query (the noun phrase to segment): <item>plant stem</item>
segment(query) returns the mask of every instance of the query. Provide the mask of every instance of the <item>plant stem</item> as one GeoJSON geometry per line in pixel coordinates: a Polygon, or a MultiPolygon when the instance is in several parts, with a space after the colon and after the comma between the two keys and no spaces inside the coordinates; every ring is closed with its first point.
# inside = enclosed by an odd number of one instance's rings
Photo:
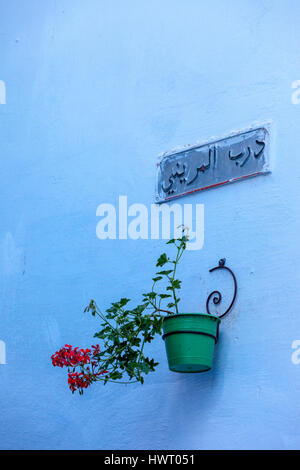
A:
{"type": "MultiPolygon", "coordinates": [[[[106,382],[109,382],[121,384],[130,384],[139,382],[139,380],[132,381],[128,381],[124,382],[116,381],[109,379],[107,379],[106,382]]],[[[105,381],[105,379],[96,379],[96,381],[105,381]]]]}
{"type": "Polygon", "coordinates": [[[171,315],[175,313],[167,310],[166,310],[156,307],[156,305],[149,300],[149,302],[155,310],[155,312],[159,312],[157,311],[163,312],[168,314],[172,314],[171,315]]]}
{"type": "Polygon", "coordinates": [[[180,244],[178,248],[177,246],[177,255],[174,264],[174,266],[173,275],[171,279],[168,275],[168,278],[170,282],[173,294],[176,311],[177,315],[178,313],[178,308],[177,303],[178,303],[176,295],[176,291],[173,285],[173,282],[175,278],[176,270],[178,262],[181,256],[180,253],[181,247],[180,244]]]}
{"type": "Polygon", "coordinates": [[[96,303],[97,302],[94,302],[95,304],[95,313],[109,326],[116,332],[118,333],[118,330],[111,325],[106,318],[102,313],[97,304],[96,303]]]}

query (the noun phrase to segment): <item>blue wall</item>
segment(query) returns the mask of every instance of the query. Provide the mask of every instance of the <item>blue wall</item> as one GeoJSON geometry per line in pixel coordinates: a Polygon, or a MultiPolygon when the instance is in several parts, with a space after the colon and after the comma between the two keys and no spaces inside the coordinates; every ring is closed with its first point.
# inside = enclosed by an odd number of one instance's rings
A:
{"type": "Polygon", "coordinates": [[[1,0],[0,77],[6,84],[6,104],[0,104],[0,300],[1,310],[0,339],[6,343],[6,364],[0,364],[0,448],[5,449],[157,449],[300,448],[300,366],[293,364],[291,343],[300,337],[299,288],[300,105],[291,104],[292,82],[300,78],[299,20],[300,4],[295,0],[163,1],[41,0],[1,0]],[[206,272],[224,256],[238,277],[240,287],[236,307],[224,322],[212,372],[186,376],[168,371],[163,342],[159,337],[149,351],[161,362],[156,373],[148,376],[145,385],[95,385],[82,396],[70,394],[64,372],[53,368],[49,356],[65,343],[89,347],[98,321],[81,313],[91,297],[104,307],[124,294],[134,299],[149,286],[155,260],[164,247],[161,240],[99,240],[96,236],[96,207],[105,201],[116,205],[120,194],[127,195],[129,203],[139,202],[147,205],[154,201],[155,164],[159,152],[246,127],[256,122],[272,121],[273,146],[271,154],[274,170],[272,174],[179,199],[180,203],[205,204],[205,242],[203,250],[187,252],[180,273],[184,283],[182,311],[202,311],[211,287],[225,288],[226,295],[231,296],[230,279],[206,272]]]}

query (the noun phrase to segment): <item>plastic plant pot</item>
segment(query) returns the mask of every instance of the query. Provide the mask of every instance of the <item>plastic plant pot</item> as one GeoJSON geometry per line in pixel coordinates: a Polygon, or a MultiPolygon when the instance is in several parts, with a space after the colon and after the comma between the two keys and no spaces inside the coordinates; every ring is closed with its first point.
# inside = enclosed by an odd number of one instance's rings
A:
{"type": "Polygon", "coordinates": [[[163,331],[164,331],[163,338],[165,342],[166,352],[170,371],[184,373],[189,373],[204,372],[210,370],[212,367],[215,343],[217,342],[220,319],[216,316],[210,314],[198,313],[186,313],[182,314],[170,315],[164,318],[163,331]]]}

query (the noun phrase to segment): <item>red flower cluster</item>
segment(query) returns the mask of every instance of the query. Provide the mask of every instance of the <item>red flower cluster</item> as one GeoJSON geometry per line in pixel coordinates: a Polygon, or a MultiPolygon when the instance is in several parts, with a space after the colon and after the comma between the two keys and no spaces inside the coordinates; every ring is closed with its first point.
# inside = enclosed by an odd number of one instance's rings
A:
{"type": "Polygon", "coordinates": [[[73,349],[71,345],[66,344],[65,347],[62,348],[53,355],[51,357],[53,366],[64,367],[64,366],[71,367],[80,364],[85,364],[90,363],[91,358],[90,357],[91,349],[80,349],[77,347],[73,349]]]}
{"type": "Polygon", "coordinates": [[[83,372],[77,373],[79,372],[72,372],[74,373],[69,372],[68,375],[68,381],[69,387],[71,390],[73,392],[77,390],[83,390],[81,389],[86,388],[93,382],[92,377],[88,374],[84,374],[83,372]]]}
{"type": "Polygon", "coordinates": [[[109,371],[101,370],[95,371],[98,366],[98,354],[100,354],[100,349],[99,345],[92,346],[93,350],[89,349],[80,349],[77,347],[73,349],[71,345],[67,344],[53,355],[51,357],[52,363],[54,367],[64,367],[73,368],[72,372],[68,371],[68,383],[72,393],[77,389],[81,394],[84,388],[86,388],[101,375],[109,371]],[[78,366],[81,368],[81,372],[75,372],[75,367],[78,366]]]}

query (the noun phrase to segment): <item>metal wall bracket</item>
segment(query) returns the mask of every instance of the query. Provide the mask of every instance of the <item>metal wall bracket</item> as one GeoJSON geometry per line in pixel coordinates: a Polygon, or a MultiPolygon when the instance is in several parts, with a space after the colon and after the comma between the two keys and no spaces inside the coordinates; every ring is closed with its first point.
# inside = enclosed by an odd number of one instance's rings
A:
{"type": "MultiPolygon", "coordinates": [[[[235,276],[231,269],[226,266],[225,265],[226,259],[224,258],[219,260],[219,265],[209,270],[209,272],[213,272],[220,269],[224,269],[228,271],[231,275],[233,279],[234,283],[234,293],[233,298],[229,306],[225,312],[221,314],[213,314],[215,315],[220,318],[224,317],[227,313],[231,310],[236,298],[237,292],[237,281],[235,276]]],[[[211,292],[208,297],[206,303],[206,310],[208,314],[212,314],[209,305],[211,298],[214,304],[214,305],[218,305],[221,303],[222,299],[222,295],[219,291],[215,290],[215,291],[211,292]]]]}

